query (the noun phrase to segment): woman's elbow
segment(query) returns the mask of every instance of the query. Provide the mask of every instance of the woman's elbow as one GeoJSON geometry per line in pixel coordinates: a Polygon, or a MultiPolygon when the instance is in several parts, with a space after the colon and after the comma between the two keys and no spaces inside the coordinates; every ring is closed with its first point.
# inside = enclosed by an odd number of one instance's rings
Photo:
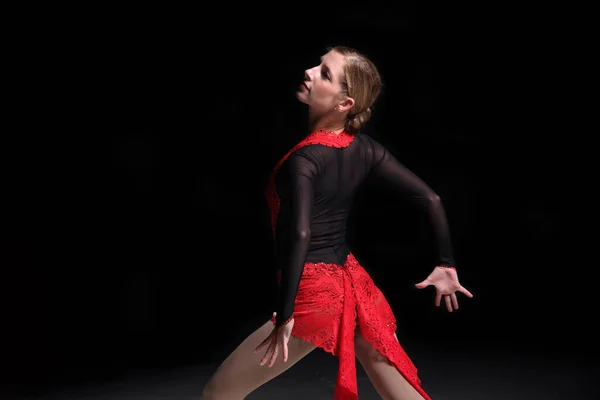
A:
{"type": "Polygon", "coordinates": [[[427,209],[434,209],[438,208],[443,205],[440,196],[434,192],[431,193],[421,197],[420,200],[420,204],[427,209]]]}
{"type": "Polygon", "coordinates": [[[311,232],[309,228],[300,228],[295,231],[296,240],[303,242],[307,242],[310,240],[311,232]]]}
{"type": "Polygon", "coordinates": [[[432,205],[437,205],[441,204],[441,199],[439,195],[437,193],[433,192],[427,196],[427,201],[432,205]]]}

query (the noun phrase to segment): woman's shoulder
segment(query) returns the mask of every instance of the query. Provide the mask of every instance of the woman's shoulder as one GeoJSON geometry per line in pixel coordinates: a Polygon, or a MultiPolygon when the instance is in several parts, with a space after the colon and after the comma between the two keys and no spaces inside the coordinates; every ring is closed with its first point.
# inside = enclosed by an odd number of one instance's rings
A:
{"type": "Polygon", "coordinates": [[[375,139],[371,134],[367,133],[359,133],[355,135],[355,140],[357,140],[363,143],[381,146],[381,145],[378,140],[375,139]]]}
{"type": "Polygon", "coordinates": [[[371,134],[362,133],[357,135],[355,139],[358,145],[364,148],[364,152],[365,151],[374,155],[375,156],[385,153],[386,149],[384,145],[370,135],[371,134]]]}
{"type": "Polygon", "coordinates": [[[293,164],[312,164],[317,168],[321,167],[325,164],[327,159],[330,158],[327,153],[331,150],[325,146],[318,144],[310,144],[301,147],[293,151],[290,155],[288,161],[293,164]]]}

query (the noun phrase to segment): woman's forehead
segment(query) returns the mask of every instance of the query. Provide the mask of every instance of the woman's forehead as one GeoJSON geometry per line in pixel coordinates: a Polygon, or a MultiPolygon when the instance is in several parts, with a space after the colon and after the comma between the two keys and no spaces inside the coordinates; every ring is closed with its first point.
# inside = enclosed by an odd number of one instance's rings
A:
{"type": "Polygon", "coordinates": [[[342,54],[332,49],[328,52],[324,54],[321,58],[324,60],[335,61],[343,61],[344,57],[342,54]]]}
{"type": "Polygon", "coordinates": [[[334,50],[332,50],[327,53],[321,57],[322,64],[326,64],[329,68],[334,69],[342,69],[344,65],[344,55],[343,55],[339,53],[334,50]]]}

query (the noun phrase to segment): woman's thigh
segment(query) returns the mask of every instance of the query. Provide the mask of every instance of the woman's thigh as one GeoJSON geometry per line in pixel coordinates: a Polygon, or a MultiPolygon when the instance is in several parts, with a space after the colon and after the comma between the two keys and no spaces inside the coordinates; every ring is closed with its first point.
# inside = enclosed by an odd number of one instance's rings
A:
{"type": "Polygon", "coordinates": [[[396,368],[389,360],[375,349],[367,339],[357,330],[355,337],[355,349],[357,358],[365,370],[369,379],[380,396],[385,400],[423,400],[423,398],[417,391],[396,368]]]}
{"type": "Polygon", "coordinates": [[[281,353],[272,367],[258,365],[266,350],[254,354],[254,350],[270,334],[273,328],[273,323],[268,321],[248,337],[225,359],[205,386],[203,395],[205,400],[218,399],[242,399],[260,386],[284,372],[305,356],[315,349],[314,345],[292,336],[288,344],[288,360],[284,364],[281,353]]]}

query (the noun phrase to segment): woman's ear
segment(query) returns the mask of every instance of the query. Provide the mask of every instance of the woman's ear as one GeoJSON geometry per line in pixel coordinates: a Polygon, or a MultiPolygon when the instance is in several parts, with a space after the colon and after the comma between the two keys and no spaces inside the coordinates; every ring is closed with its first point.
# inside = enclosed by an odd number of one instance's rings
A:
{"type": "Polygon", "coordinates": [[[337,107],[335,108],[340,112],[344,112],[348,111],[354,106],[355,102],[353,98],[349,97],[345,97],[342,101],[339,102],[337,107]]]}

